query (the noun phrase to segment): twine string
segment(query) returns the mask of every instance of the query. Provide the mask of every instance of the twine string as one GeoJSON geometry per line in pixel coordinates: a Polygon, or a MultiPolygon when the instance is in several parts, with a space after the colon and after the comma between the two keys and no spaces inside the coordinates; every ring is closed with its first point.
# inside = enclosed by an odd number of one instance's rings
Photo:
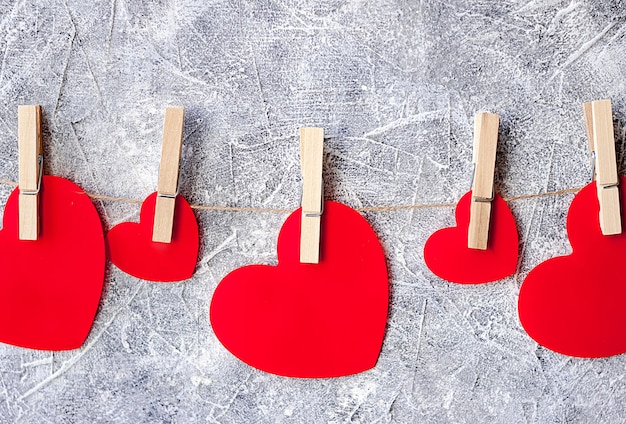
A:
{"type": "MultiPolygon", "coordinates": [[[[376,206],[353,208],[360,212],[379,212],[408,210],[441,208],[448,207],[455,207],[457,203],[434,203],[430,204],[376,206]]],[[[190,205],[192,209],[198,210],[213,211],[245,212],[262,213],[290,213],[294,209],[259,208],[251,207],[241,207],[202,205],[190,205]]],[[[579,192],[584,187],[574,187],[571,188],[540,193],[516,196],[503,198],[504,201],[509,202],[547,197],[579,192]]],[[[142,204],[141,200],[109,196],[93,193],[86,193],[90,198],[95,200],[133,204],[142,204]]],[[[0,183],[14,187],[19,186],[16,182],[8,180],[0,179],[0,183]]]]}

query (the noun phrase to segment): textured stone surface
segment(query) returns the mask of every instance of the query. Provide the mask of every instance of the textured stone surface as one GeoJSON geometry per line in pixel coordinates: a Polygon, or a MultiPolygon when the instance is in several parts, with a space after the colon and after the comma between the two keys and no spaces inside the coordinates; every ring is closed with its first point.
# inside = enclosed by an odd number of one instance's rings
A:
{"type": "MultiPolygon", "coordinates": [[[[91,193],[141,200],[156,188],[164,106],[175,103],[187,107],[181,193],[193,204],[295,209],[300,197],[298,126],[324,126],[327,135],[324,171],[327,197],[355,207],[456,202],[470,185],[473,112],[484,109],[501,114],[501,134],[495,186],[506,197],[582,186],[591,178],[580,102],[608,97],[613,99],[619,160],[623,167],[626,113],[626,11],[621,1],[554,0],[550,1],[271,1],[38,1],[0,2],[0,179],[17,180],[16,105],[39,102],[44,107],[46,172],[72,179],[91,193]]],[[[388,253],[392,295],[387,335],[378,365],[373,370],[346,378],[323,380],[284,379],[255,370],[233,358],[215,339],[208,320],[209,298],[221,278],[234,268],[251,263],[275,263],[275,242],[285,213],[198,211],[202,247],[196,276],[182,284],[155,284],[139,281],[109,265],[101,307],[89,339],[81,350],[51,353],[0,345],[0,415],[2,422],[176,422],[253,423],[358,422],[621,423],[626,415],[626,355],[593,361],[566,357],[537,346],[522,330],[516,314],[517,293],[524,276],[542,260],[570,251],[564,227],[571,194],[511,202],[519,226],[522,256],[516,275],[503,281],[478,287],[455,286],[432,275],[423,263],[423,244],[432,231],[453,223],[452,207],[366,213],[388,253]]],[[[139,205],[120,202],[96,201],[106,228],[138,217],[139,205]]],[[[1,184],[0,199],[3,205],[12,187],[1,184]]]]}

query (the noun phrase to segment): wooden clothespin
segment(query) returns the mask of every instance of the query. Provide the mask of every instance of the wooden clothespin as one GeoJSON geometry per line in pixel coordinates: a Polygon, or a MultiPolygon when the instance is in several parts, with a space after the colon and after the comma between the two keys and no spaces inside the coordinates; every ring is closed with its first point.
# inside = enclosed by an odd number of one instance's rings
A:
{"type": "Polygon", "coordinates": [[[184,116],[184,108],[180,107],[168,107],[165,112],[164,125],[162,143],[162,152],[159,172],[157,192],[152,239],[153,242],[170,243],[172,238],[175,206],[178,193],[179,170],[182,147],[183,128],[184,116]]]}
{"type": "Polygon", "coordinates": [[[613,235],[622,233],[620,198],[619,193],[619,179],[617,170],[611,101],[607,99],[584,103],[583,106],[590,150],[595,157],[594,169],[600,210],[599,218],[602,235],[613,235]]]}
{"type": "Polygon", "coordinates": [[[321,218],[323,211],[323,190],[322,169],[324,128],[300,128],[301,166],[303,179],[301,228],[300,249],[300,263],[319,263],[320,247],[320,236],[321,218]]]}
{"type": "Polygon", "coordinates": [[[468,232],[468,249],[487,250],[491,210],[491,203],[494,196],[493,185],[498,136],[499,114],[479,113],[475,115],[474,131],[473,162],[475,166],[472,187],[472,196],[470,210],[470,218],[468,232]]]}
{"type": "Polygon", "coordinates": [[[43,158],[41,128],[41,107],[37,105],[20,105],[18,111],[19,191],[18,206],[19,210],[18,217],[19,227],[18,236],[20,240],[37,240],[39,231],[39,194],[41,185],[43,166],[43,158]]]}

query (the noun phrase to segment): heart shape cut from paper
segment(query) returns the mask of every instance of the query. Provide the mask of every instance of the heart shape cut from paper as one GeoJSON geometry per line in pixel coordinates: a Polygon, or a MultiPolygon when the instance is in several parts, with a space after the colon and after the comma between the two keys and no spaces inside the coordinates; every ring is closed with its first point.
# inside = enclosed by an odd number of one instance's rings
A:
{"type": "Polygon", "coordinates": [[[362,372],[375,366],[382,346],[388,309],[389,284],[385,256],[375,233],[366,220],[356,211],[340,203],[326,201],[321,221],[320,260],[318,264],[303,264],[299,263],[301,209],[294,211],[284,223],[278,238],[278,266],[252,265],[237,269],[226,276],[219,284],[213,296],[210,311],[210,320],[216,336],[229,351],[246,363],[261,370],[283,376],[309,378],[338,377],[362,372]]]}
{"type": "Polygon", "coordinates": [[[518,233],[514,218],[508,206],[501,196],[496,194],[492,202],[488,243],[486,250],[472,249],[468,248],[468,232],[470,215],[471,195],[471,190],[461,198],[455,211],[457,226],[438,230],[429,237],[424,248],[424,259],[429,269],[435,274],[441,278],[451,282],[465,284],[477,284],[495,281],[511,275],[515,272],[518,258],[518,233]]]}
{"type": "Polygon", "coordinates": [[[39,202],[40,232],[37,240],[18,240],[18,207],[19,189],[15,189],[8,198],[4,212],[3,227],[0,233],[0,342],[28,348],[46,350],[66,350],[78,348],[84,343],[92,326],[99,304],[104,280],[105,264],[105,252],[102,226],[99,215],[90,199],[77,185],[63,178],[52,176],[43,176],[39,202]]]}
{"type": "Polygon", "coordinates": [[[199,235],[197,222],[193,211],[185,199],[179,194],[176,198],[172,239],[170,243],[153,242],[152,238],[157,192],[148,196],[142,204],[139,223],[127,222],[116,225],[107,233],[107,244],[108,256],[113,263],[124,272],[141,279],[158,282],[174,282],[188,279],[193,275],[197,260],[199,245],[199,235]]]}
{"type": "MultiPolygon", "coordinates": [[[[626,276],[622,262],[626,256],[626,233],[607,236],[602,235],[599,222],[599,205],[595,183],[591,183],[582,189],[572,201],[567,218],[567,230],[573,252],[569,255],[552,258],[540,264],[531,271],[522,284],[519,295],[518,310],[521,323],[528,334],[541,345],[556,352],[572,356],[593,358],[611,356],[626,352],[626,276]]],[[[621,215],[622,223],[626,223],[626,209],[623,202],[626,197],[626,178],[620,177],[621,215]]]]}

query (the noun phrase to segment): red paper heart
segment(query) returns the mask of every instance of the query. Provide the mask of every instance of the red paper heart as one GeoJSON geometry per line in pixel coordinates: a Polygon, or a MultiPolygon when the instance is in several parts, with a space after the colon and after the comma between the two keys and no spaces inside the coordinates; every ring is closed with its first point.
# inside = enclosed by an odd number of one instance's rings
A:
{"type": "Polygon", "coordinates": [[[461,198],[456,209],[456,227],[441,229],[434,233],[427,241],[424,248],[424,259],[429,269],[439,277],[448,281],[465,284],[473,284],[484,283],[498,280],[513,274],[516,269],[518,257],[518,233],[514,218],[507,204],[500,196],[496,194],[492,203],[488,244],[486,250],[471,249],[467,248],[471,195],[471,190],[461,198]]]}
{"type": "MultiPolygon", "coordinates": [[[[553,258],[540,264],[529,273],[521,287],[519,295],[519,317],[524,328],[530,336],[543,346],[560,353],[573,356],[596,358],[626,353],[626,276],[621,263],[626,254],[626,233],[608,236],[602,235],[599,222],[599,205],[595,182],[584,187],[573,199],[567,218],[567,231],[573,251],[570,255],[553,258]]],[[[626,179],[621,177],[620,194],[622,200],[626,198],[626,179]]],[[[626,224],[626,209],[622,201],[621,212],[622,222],[626,224]]]]}
{"type": "Polygon", "coordinates": [[[146,198],[141,207],[139,223],[129,222],[118,224],[107,233],[107,249],[110,260],[123,271],[138,278],[159,282],[173,282],[188,279],[193,275],[197,260],[199,244],[198,225],[193,211],[185,199],[179,195],[176,199],[172,239],[170,243],[152,242],[156,197],[156,191],[146,198]]]}
{"type": "Polygon", "coordinates": [[[45,350],[65,350],[78,348],[83,344],[90,330],[98,307],[104,281],[105,255],[102,226],[98,213],[88,196],[74,183],[60,177],[44,176],[42,182],[40,197],[40,232],[37,241],[18,240],[18,205],[19,189],[15,189],[9,197],[4,211],[3,228],[0,233],[0,342],[29,348],[45,350]]]}
{"type": "Polygon", "coordinates": [[[285,376],[314,378],[343,376],[364,371],[375,365],[382,346],[388,307],[388,278],[384,254],[374,231],[362,216],[343,204],[326,201],[322,218],[320,264],[300,264],[299,257],[301,210],[296,210],[285,221],[278,238],[278,266],[251,265],[232,271],[219,284],[212,299],[210,317],[214,332],[226,348],[241,360],[263,371],[285,376]]]}

